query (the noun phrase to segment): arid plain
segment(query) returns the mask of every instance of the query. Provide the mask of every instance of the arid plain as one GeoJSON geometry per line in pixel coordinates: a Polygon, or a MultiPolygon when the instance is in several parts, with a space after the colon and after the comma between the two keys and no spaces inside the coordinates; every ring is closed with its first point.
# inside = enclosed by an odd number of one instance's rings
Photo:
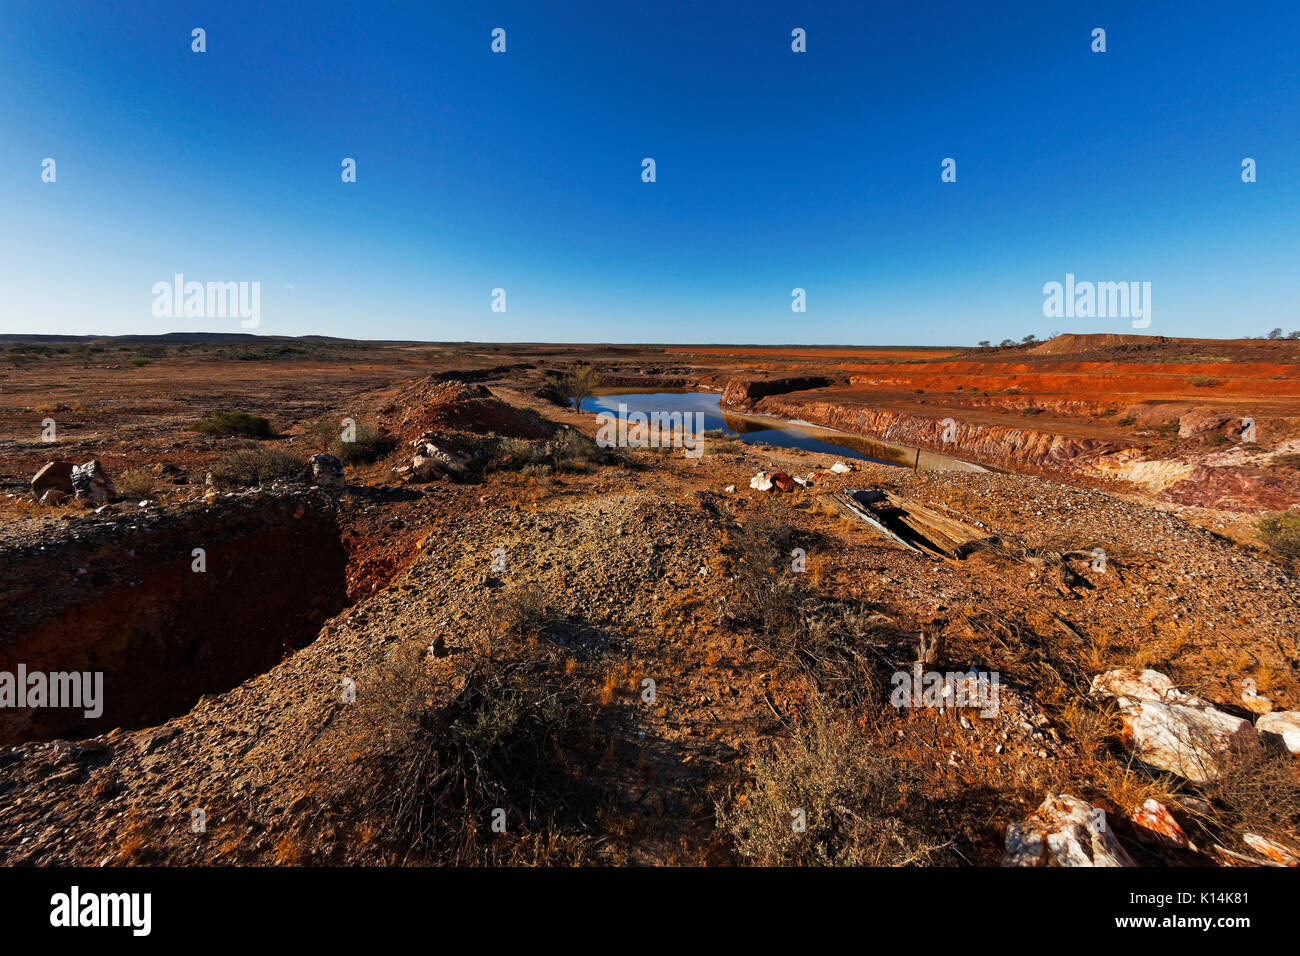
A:
{"type": "Polygon", "coordinates": [[[1300,614],[1295,563],[1300,542],[1300,342],[1066,335],[1033,345],[979,349],[426,344],[228,337],[14,340],[0,365],[0,667],[104,672],[103,715],[7,709],[0,729],[0,863],[624,863],[1052,864],[1059,849],[1128,864],[1293,865],[1300,854],[1300,614]],[[753,443],[712,431],[699,458],[675,448],[599,448],[591,406],[573,410],[562,385],[582,368],[602,391],[717,393],[729,422],[794,421],[851,448],[880,447],[889,464],[753,443]],[[843,505],[869,488],[973,534],[953,553],[894,542],[843,505]],[[999,675],[996,712],[896,702],[897,681],[916,669],[999,675]],[[99,462],[100,486],[32,487],[46,464],[99,462]],[[312,474],[312,455],[341,458],[345,485],[312,474]],[[947,470],[939,455],[980,467],[947,470]],[[347,421],[360,438],[339,445],[347,421]]]}

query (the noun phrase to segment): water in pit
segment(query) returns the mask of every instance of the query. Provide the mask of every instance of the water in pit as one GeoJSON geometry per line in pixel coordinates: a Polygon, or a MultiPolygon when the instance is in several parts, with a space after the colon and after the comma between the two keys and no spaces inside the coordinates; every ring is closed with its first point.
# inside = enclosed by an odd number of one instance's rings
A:
{"type": "MultiPolygon", "coordinates": [[[[646,393],[603,390],[600,394],[585,401],[583,409],[618,415],[620,403],[628,413],[702,413],[705,431],[719,429],[747,444],[799,449],[839,457],[909,467],[917,466],[918,450],[906,446],[880,442],[834,430],[721,410],[719,393],[685,391],[646,393]]],[[[924,450],[918,454],[921,469],[973,467],[924,450]]]]}

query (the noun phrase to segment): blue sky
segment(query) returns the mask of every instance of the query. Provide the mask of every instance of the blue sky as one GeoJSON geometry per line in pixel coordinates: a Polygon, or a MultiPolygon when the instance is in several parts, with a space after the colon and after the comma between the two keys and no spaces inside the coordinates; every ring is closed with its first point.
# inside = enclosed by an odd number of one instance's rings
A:
{"type": "Polygon", "coordinates": [[[1042,285],[1072,272],[1081,279],[1152,282],[1152,334],[1233,336],[1300,327],[1300,55],[1300,8],[1294,3],[881,3],[809,4],[725,3],[378,3],[150,2],[95,4],[6,0],[0,10],[0,332],[93,333],[241,330],[237,319],[154,317],[152,286],[181,272],[187,280],[261,282],[261,333],[442,340],[915,344],[962,344],[1066,331],[1132,331],[1126,319],[1044,319],[1042,285]],[[1107,29],[1107,53],[1090,52],[1092,28],[1107,29]],[[957,183],[939,181],[943,158],[957,159],[957,183]],[[342,158],[357,159],[357,183],[340,181],[342,158]],[[191,28],[207,30],[207,53],[191,52],[191,28]],[[1258,182],[1241,183],[1242,158],[1257,160],[1258,182]],[[806,289],[807,313],[790,311],[792,288],[806,289]],[[807,53],[790,51],[793,28],[807,30],[807,53]],[[641,182],[642,158],[656,159],[657,182],[641,182]],[[506,29],[506,53],[489,50],[494,27],[506,29]],[[57,160],[57,182],[41,182],[43,158],[57,160]],[[507,312],[491,311],[491,289],[505,288],[507,312]]]}

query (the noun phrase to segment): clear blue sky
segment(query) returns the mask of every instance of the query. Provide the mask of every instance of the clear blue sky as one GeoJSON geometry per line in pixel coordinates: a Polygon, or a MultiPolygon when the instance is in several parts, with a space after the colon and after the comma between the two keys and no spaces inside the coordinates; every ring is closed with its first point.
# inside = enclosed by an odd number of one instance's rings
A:
{"type": "Polygon", "coordinates": [[[261,282],[261,333],[458,340],[942,344],[1067,331],[1132,331],[1127,320],[1044,319],[1042,284],[1065,278],[1152,282],[1152,333],[1232,337],[1300,327],[1300,6],[1294,3],[889,2],[804,4],[672,2],[317,3],[5,0],[0,8],[0,332],[97,333],[240,330],[237,320],[154,318],[152,286],[180,271],[188,280],[261,282]],[[791,288],[807,289],[808,312],[790,312],[791,288]],[[357,159],[358,182],[340,182],[342,157],[357,159]],[[957,159],[957,183],[940,183],[942,158],[957,159]],[[191,28],[207,29],[207,53],[191,53],[191,28]],[[1242,184],[1240,162],[1256,158],[1259,182],[1242,184]],[[1107,53],[1090,52],[1092,28],[1107,29],[1107,53]],[[807,30],[807,54],[790,51],[792,28],[807,30]],[[490,52],[492,28],[507,30],[507,53],[490,52]],[[641,182],[642,157],[656,158],[657,183],[641,182]],[[490,311],[492,288],[506,288],[507,312],[490,311]],[[41,182],[41,160],[57,160],[57,183],[41,182]]]}

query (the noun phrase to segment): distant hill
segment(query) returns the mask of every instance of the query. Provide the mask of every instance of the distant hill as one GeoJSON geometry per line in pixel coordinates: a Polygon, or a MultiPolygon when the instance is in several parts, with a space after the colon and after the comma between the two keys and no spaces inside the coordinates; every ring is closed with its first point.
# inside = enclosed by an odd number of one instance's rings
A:
{"type": "Polygon", "coordinates": [[[414,340],[360,340],[318,335],[293,336],[257,335],[246,333],[203,332],[172,332],[152,335],[119,335],[0,334],[0,343],[25,343],[49,345],[111,344],[131,347],[153,345],[171,346],[186,345],[266,345],[276,343],[288,343],[343,344],[357,342],[376,345],[417,344],[414,340]]]}

